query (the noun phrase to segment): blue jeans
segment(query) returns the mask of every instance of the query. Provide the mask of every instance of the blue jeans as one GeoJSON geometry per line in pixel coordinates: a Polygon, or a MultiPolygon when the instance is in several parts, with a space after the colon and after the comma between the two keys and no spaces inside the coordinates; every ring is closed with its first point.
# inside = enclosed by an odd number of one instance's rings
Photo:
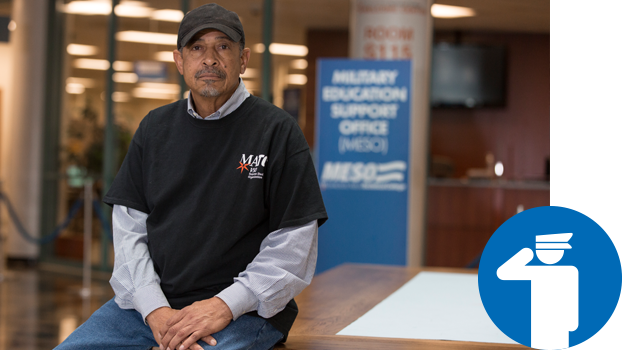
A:
{"type": "MultiPolygon", "coordinates": [[[[114,349],[135,350],[147,350],[158,346],[149,327],[143,321],[141,314],[135,310],[121,309],[112,299],[95,312],[86,322],[79,327],[61,344],[54,350],[110,350],[114,349]]],[[[197,343],[206,350],[229,350],[240,349],[269,350],[284,336],[265,319],[247,315],[243,315],[236,320],[232,322],[223,330],[213,335],[217,342],[217,346],[210,346],[201,340],[197,343]]]]}

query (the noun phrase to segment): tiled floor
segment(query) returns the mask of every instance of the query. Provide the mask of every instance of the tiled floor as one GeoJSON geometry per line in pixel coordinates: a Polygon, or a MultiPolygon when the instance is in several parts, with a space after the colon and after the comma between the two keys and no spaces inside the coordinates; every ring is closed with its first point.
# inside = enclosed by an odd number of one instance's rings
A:
{"type": "Polygon", "coordinates": [[[113,297],[113,292],[107,281],[99,280],[92,281],[92,295],[85,305],[87,310],[83,310],[83,300],[80,295],[82,284],[82,278],[69,275],[42,271],[32,267],[14,267],[6,272],[4,280],[0,284],[0,350],[50,350],[59,344],[61,340],[83,322],[83,318],[88,316],[100,306],[113,297]]]}

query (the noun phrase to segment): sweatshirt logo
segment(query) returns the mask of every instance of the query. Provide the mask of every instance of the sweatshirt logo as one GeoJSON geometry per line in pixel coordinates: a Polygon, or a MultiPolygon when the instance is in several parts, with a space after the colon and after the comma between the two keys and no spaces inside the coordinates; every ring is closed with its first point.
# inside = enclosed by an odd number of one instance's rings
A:
{"type": "Polygon", "coordinates": [[[239,167],[235,168],[238,170],[240,169],[240,173],[242,174],[243,170],[248,170],[248,179],[262,179],[264,174],[264,168],[267,160],[267,156],[261,154],[256,156],[252,154],[247,155],[243,153],[241,159],[239,162],[239,167]]]}

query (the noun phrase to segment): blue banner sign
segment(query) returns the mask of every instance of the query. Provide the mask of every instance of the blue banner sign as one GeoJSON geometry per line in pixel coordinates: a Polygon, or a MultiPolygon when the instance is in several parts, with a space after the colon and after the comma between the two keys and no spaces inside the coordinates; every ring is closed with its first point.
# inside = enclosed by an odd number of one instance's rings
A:
{"type": "Polygon", "coordinates": [[[320,230],[317,273],[346,262],[406,265],[407,218],[408,206],[411,75],[411,61],[382,61],[335,59],[319,59],[317,66],[317,134],[316,147],[318,176],[324,200],[330,219],[320,230]]]}

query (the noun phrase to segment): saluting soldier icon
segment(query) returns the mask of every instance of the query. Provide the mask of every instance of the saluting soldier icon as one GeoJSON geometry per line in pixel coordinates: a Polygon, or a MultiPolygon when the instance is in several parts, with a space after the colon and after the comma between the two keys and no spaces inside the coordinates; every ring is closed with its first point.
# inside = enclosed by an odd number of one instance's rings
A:
{"type": "Polygon", "coordinates": [[[531,280],[531,347],[539,349],[561,349],[569,347],[569,332],[577,330],[579,321],[578,317],[579,303],[579,274],[577,268],[573,266],[554,265],[562,259],[565,250],[573,248],[567,243],[574,234],[570,233],[536,235],[536,254],[539,260],[547,265],[527,266],[534,256],[533,251],[529,248],[524,248],[497,269],[497,276],[502,280],[531,280]]]}

